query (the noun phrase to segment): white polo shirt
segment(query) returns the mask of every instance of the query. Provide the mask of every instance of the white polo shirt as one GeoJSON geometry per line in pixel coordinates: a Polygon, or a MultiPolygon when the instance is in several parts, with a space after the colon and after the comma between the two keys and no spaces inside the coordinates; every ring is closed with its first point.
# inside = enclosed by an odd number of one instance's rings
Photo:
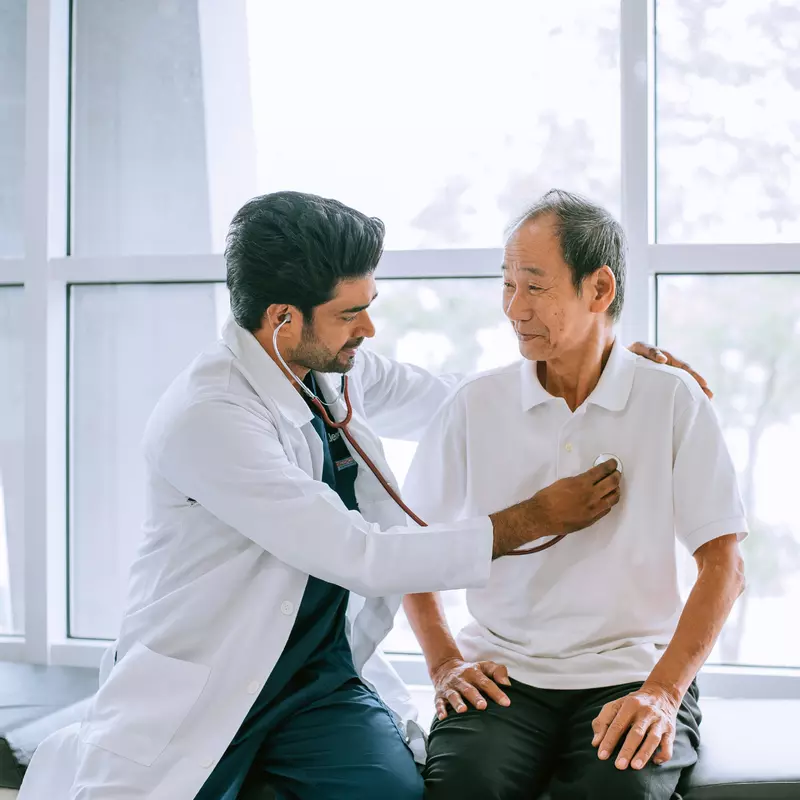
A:
{"type": "Polygon", "coordinates": [[[717,419],[707,398],[689,374],[639,358],[616,343],[594,392],[573,414],[563,399],[549,395],[538,380],[535,362],[525,361],[475,376],[462,384],[439,411],[421,442],[407,476],[404,495],[411,508],[429,523],[485,516],[523,500],[557,480],[589,469],[600,454],[617,455],[623,463],[622,500],[609,515],[588,529],[573,534],[543,553],[495,560],[487,587],[466,592],[472,620],[457,638],[464,657],[471,660],[491,659],[507,665],[512,677],[531,686],[554,689],[588,689],[646,680],[673,635],[682,607],[678,584],[676,537],[691,553],[712,539],[735,532],[744,538],[747,527],[734,469],[717,419]]]}

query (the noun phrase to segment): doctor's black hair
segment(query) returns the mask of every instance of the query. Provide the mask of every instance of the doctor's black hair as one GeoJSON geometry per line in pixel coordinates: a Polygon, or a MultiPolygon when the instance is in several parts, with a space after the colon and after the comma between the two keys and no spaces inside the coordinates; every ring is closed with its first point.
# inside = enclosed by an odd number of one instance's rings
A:
{"type": "Polygon", "coordinates": [[[616,295],[607,312],[615,322],[620,318],[624,302],[626,271],[626,239],[621,225],[608,211],[579,195],[559,189],[551,189],[509,227],[506,234],[507,242],[522,225],[545,215],[553,215],[556,221],[555,230],[560,242],[563,259],[571,269],[575,288],[580,295],[583,280],[605,264],[609,267],[616,279],[616,295]]]}
{"type": "Polygon", "coordinates": [[[375,270],[382,253],[385,228],[381,220],[369,217],[337,201],[299,192],[283,191],[256,197],[247,202],[234,216],[227,235],[225,255],[232,313],[238,325],[252,332],[260,330],[266,309],[274,303],[296,306],[306,319],[312,319],[314,308],[332,299],[339,281],[367,277],[375,270]]]}

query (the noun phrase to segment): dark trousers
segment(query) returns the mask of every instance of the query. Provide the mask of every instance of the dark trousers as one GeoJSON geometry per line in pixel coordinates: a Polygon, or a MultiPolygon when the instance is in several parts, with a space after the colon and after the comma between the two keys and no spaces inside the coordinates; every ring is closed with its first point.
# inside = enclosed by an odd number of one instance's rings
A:
{"type": "Polygon", "coordinates": [[[649,762],[642,770],[619,770],[614,766],[616,752],[606,761],[600,761],[592,744],[593,733],[591,724],[604,705],[637,689],[641,683],[591,690],[543,690],[512,681],[512,687],[503,687],[511,701],[510,707],[502,707],[490,701],[486,710],[471,709],[461,715],[450,710],[447,719],[433,721],[425,775],[425,797],[431,800],[533,800],[549,789],[551,800],[670,800],[678,789],[682,772],[696,762],[701,716],[696,685],[691,686],[680,709],[672,759],[661,767],[649,762]]]}
{"type": "Polygon", "coordinates": [[[377,696],[359,682],[352,681],[294,715],[271,733],[249,774],[241,792],[232,796],[242,798],[274,798],[281,800],[422,800],[423,784],[413,757],[392,716],[377,696]]]}

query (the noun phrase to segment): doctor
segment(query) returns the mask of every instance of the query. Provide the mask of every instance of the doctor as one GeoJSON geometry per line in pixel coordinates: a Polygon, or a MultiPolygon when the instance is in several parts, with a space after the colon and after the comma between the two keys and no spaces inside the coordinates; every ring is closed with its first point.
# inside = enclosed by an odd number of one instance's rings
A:
{"type": "Polygon", "coordinates": [[[482,586],[488,578],[492,559],[537,538],[580,530],[606,514],[619,499],[619,474],[610,463],[547,487],[528,500],[492,515],[423,529],[413,527],[361,459],[308,401],[306,393],[320,397],[334,421],[346,416],[338,376],[349,372],[353,436],[396,489],[377,435],[415,439],[454,383],[357,349],[375,333],[367,310],[377,294],[373,275],[382,251],[384,225],[335,201],[285,191],[253,199],[238,212],[229,231],[226,259],[233,316],[219,343],[199,356],[174,382],[155,409],[146,433],[147,513],[120,634],[101,671],[101,686],[83,723],[55,734],[36,751],[20,800],[91,800],[231,799],[265,782],[282,798],[421,798],[422,784],[413,758],[424,759],[424,743],[408,692],[375,648],[389,631],[403,593],[482,586]]]}

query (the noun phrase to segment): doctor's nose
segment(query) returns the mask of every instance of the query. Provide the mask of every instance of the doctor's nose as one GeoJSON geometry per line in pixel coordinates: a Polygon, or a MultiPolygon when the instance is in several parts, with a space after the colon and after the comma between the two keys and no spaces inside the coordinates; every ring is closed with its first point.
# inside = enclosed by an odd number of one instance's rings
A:
{"type": "Polygon", "coordinates": [[[373,323],[368,313],[365,310],[363,320],[360,332],[360,336],[367,338],[373,338],[375,334],[375,328],[373,323]]]}

